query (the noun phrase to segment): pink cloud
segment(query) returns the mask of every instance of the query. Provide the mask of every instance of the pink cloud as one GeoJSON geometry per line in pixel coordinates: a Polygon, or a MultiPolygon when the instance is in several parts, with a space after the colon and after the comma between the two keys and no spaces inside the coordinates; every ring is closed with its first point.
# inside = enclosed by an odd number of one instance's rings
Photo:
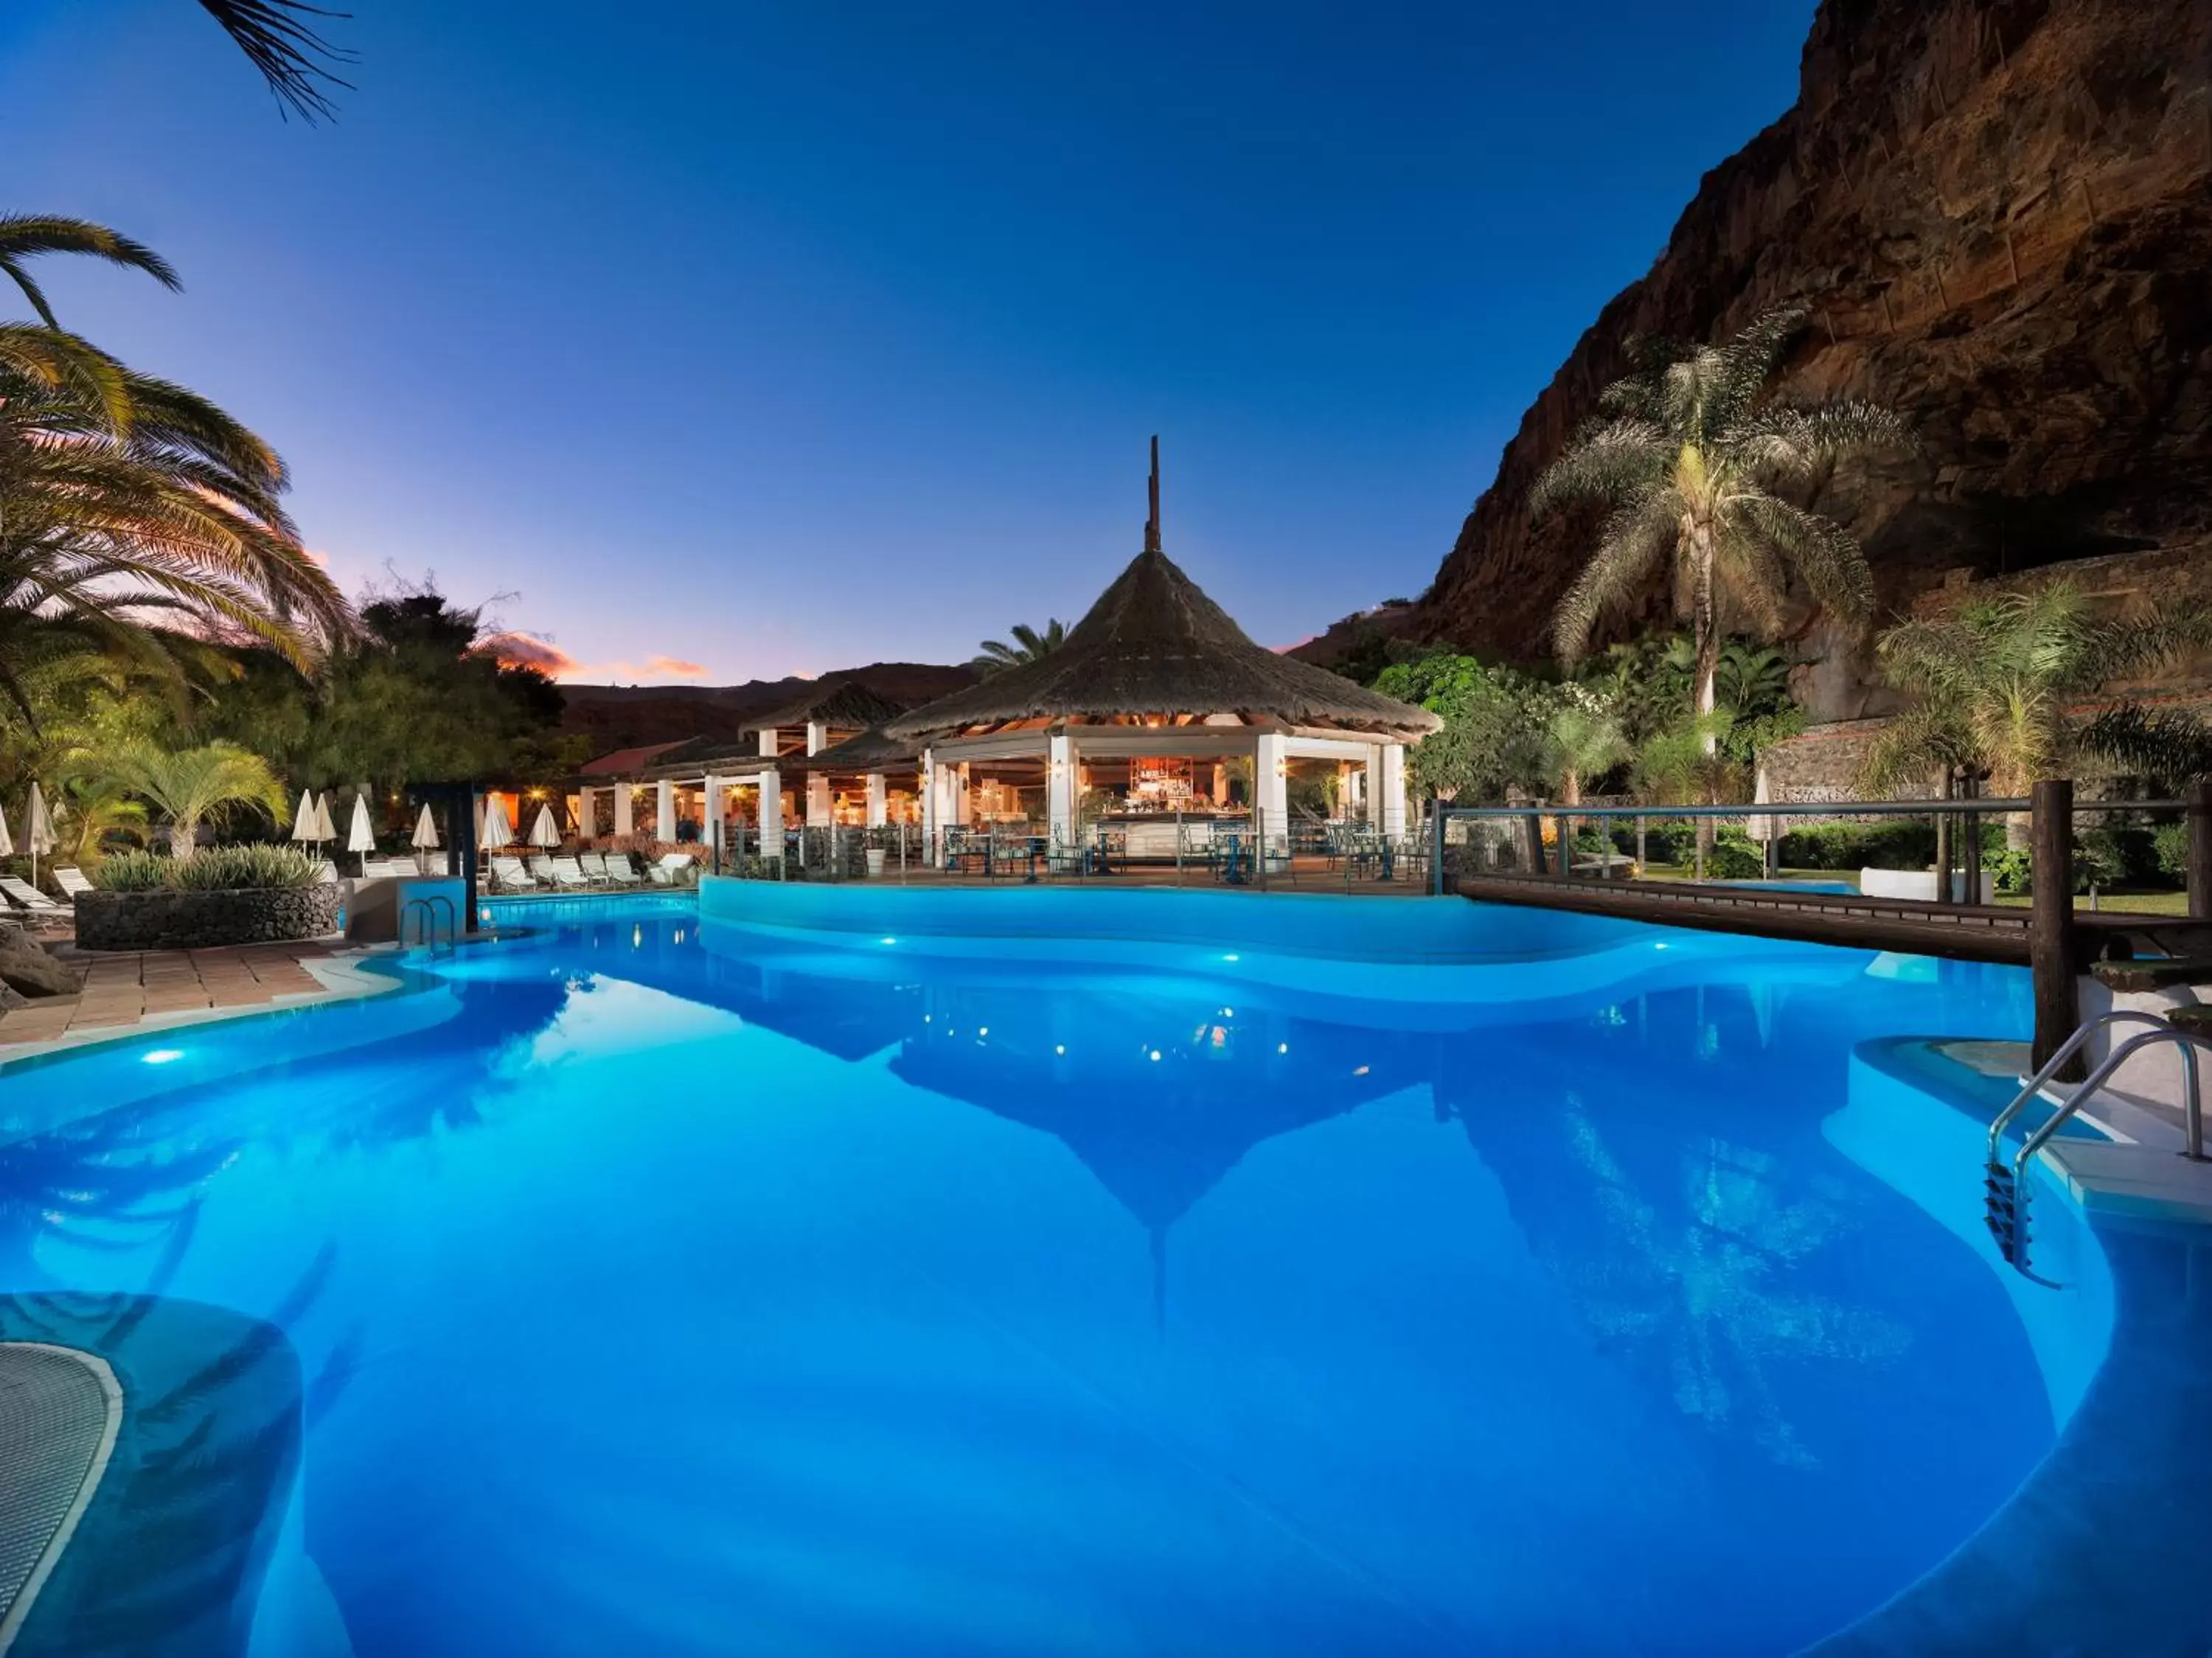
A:
{"type": "Polygon", "coordinates": [[[526,632],[511,631],[486,637],[477,649],[495,657],[504,667],[532,667],[557,680],[620,681],[704,680],[711,671],[702,664],[664,654],[654,654],[641,664],[623,661],[583,662],[551,641],[526,632]]]}

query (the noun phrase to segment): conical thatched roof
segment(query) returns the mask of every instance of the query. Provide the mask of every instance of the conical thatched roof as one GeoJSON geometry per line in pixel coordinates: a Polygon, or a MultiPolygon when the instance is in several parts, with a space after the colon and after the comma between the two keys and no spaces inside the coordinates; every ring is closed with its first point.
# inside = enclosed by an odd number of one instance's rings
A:
{"type": "Polygon", "coordinates": [[[1235,713],[1300,725],[1339,726],[1408,738],[1425,734],[1442,723],[1433,714],[1357,686],[1333,674],[1255,644],[1157,546],[1148,546],[1102,595],[1057,651],[884,722],[884,731],[894,738],[919,738],[981,725],[1030,719],[1111,718],[1119,716],[1235,713]]]}

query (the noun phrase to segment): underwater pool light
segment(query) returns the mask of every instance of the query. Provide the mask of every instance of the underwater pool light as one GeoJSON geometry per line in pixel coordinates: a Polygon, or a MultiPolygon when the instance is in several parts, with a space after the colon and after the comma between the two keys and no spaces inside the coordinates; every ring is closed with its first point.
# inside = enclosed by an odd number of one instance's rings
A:
{"type": "Polygon", "coordinates": [[[143,1064],[160,1064],[173,1062],[185,1057],[183,1050],[170,1048],[151,1050],[142,1057],[143,1064]]]}

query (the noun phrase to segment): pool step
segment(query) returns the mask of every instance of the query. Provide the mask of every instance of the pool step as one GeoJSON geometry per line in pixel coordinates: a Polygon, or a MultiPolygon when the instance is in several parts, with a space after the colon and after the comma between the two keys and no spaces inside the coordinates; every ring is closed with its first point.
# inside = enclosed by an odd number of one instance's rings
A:
{"type": "Polygon", "coordinates": [[[1984,1222],[2007,1263],[2025,1270],[2029,1237],[2024,1194],[2018,1191],[2011,1167],[1994,1159],[1984,1165],[1984,1222]]]}

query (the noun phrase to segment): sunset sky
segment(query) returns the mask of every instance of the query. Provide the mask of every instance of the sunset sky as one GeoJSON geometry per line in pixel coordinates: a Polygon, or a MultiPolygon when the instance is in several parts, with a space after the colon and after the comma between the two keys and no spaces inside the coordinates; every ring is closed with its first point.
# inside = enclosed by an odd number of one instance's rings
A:
{"type": "Polygon", "coordinates": [[[295,467],[296,516],[347,587],[432,571],[445,591],[541,638],[547,664],[575,678],[732,681],[890,659],[961,661],[1012,622],[1075,618],[1139,546],[1146,437],[1164,439],[1168,549],[1257,639],[1279,645],[1429,580],[1525,408],[1606,298],[1647,267],[1699,177],[1789,105],[1813,0],[1432,6],[669,3],[653,7],[362,0],[331,32],[359,53],[335,125],[285,123],[252,71],[191,0],[9,0],[0,9],[0,108],[8,115],[9,208],[94,216],[156,246],[184,272],[182,296],[119,272],[48,264],[42,273],[64,320],[134,363],[210,393],[274,440],[295,467]]]}

